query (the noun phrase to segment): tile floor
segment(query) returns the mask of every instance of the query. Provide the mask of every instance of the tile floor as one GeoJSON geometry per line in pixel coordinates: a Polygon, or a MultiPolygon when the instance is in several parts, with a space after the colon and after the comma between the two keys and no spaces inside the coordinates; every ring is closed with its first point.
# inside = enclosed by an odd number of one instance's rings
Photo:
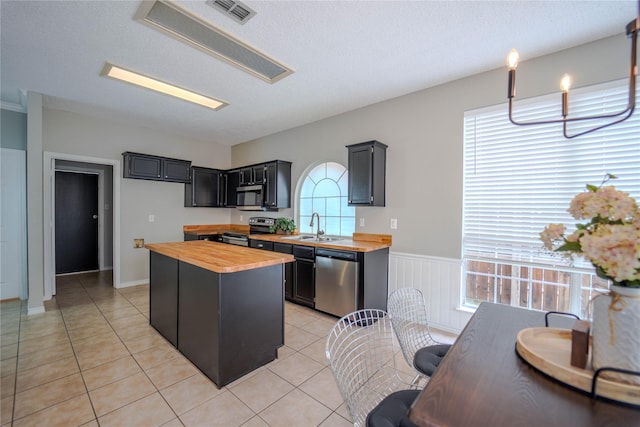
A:
{"type": "MultiPolygon", "coordinates": [[[[26,316],[26,304],[15,301],[0,303],[1,385],[0,426],[7,426],[244,426],[319,426],[336,427],[352,425],[324,356],[325,337],[338,319],[287,302],[285,308],[285,346],[280,349],[278,359],[225,387],[219,389],[149,325],[149,308],[148,285],[119,289],[113,289],[111,271],[58,277],[56,297],[45,303],[46,313],[26,316]]],[[[408,377],[412,372],[398,355],[398,364],[408,377]]],[[[455,338],[447,334],[436,337],[449,343],[455,338]]]]}

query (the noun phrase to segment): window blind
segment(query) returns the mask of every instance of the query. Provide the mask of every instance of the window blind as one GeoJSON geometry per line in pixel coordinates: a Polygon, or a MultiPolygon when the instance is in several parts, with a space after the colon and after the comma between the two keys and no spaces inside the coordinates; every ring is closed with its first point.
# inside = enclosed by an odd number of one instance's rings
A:
{"type": "MultiPolygon", "coordinates": [[[[632,117],[619,124],[570,140],[563,138],[561,124],[517,126],[509,122],[506,104],[466,112],[464,118],[463,258],[484,259],[498,259],[546,265],[566,264],[562,257],[552,255],[545,251],[538,235],[549,223],[562,223],[570,227],[577,222],[567,212],[571,199],[578,193],[586,190],[586,183],[599,185],[607,172],[619,177],[608,184],[629,193],[638,200],[640,193],[640,113],[636,110],[632,117]]],[[[569,117],[612,113],[625,109],[628,101],[628,86],[627,79],[571,91],[569,105],[569,117]]],[[[561,95],[559,93],[515,102],[514,117],[519,121],[540,120],[560,117],[561,95]]],[[[604,122],[600,120],[591,120],[585,123],[573,123],[568,126],[571,134],[604,122]]],[[[575,267],[588,267],[588,263],[577,261],[575,267]]]]}

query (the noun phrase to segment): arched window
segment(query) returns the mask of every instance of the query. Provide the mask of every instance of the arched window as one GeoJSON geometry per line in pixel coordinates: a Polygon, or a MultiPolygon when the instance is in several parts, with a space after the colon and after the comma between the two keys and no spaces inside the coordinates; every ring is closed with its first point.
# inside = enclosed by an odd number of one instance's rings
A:
{"type": "Polygon", "coordinates": [[[313,228],[309,226],[311,219],[312,213],[317,212],[321,219],[320,227],[327,235],[344,236],[351,236],[355,229],[355,208],[348,206],[348,173],[346,168],[339,163],[327,162],[319,165],[310,170],[304,178],[301,188],[299,199],[299,205],[298,226],[300,233],[315,233],[317,223],[313,228]]]}

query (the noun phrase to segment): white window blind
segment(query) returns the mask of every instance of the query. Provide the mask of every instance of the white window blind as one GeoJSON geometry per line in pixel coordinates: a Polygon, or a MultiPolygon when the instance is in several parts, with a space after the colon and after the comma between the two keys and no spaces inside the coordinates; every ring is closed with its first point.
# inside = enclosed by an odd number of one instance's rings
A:
{"type": "MultiPolygon", "coordinates": [[[[465,112],[464,122],[463,255],[464,259],[495,259],[540,265],[556,265],[561,257],[553,256],[543,250],[538,235],[548,223],[563,223],[571,226],[576,222],[567,212],[571,199],[579,192],[584,192],[586,183],[599,185],[607,172],[619,176],[611,184],[639,199],[640,195],[640,114],[638,110],[625,122],[570,140],[562,136],[561,124],[529,126],[515,126],[509,122],[506,104],[465,112]]],[[[570,92],[569,117],[614,113],[625,108],[628,100],[628,84],[626,79],[570,92]]],[[[560,117],[561,98],[559,94],[515,101],[514,116],[519,121],[539,120],[560,117]]],[[[570,133],[575,133],[603,122],[595,120],[584,123],[570,124],[570,133]]],[[[575,266],[589,267],[586,263],[575,266]]]]}

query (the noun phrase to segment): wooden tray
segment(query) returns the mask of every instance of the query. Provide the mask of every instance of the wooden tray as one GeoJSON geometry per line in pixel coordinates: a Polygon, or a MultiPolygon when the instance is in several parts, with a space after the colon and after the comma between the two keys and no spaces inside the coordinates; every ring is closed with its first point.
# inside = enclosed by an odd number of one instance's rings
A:
{"type": "MultiPolygon", "coordinates": [[[[522,329],[517,335],[516,352],[528,363],[545,374],[561,382],[590,394],[594,372],[591,368],[591,354],[588,360],[587,369],[581,369],[570,365],[571,351],[571,330],[543,327],[522,329]]],[[[618,382],[606,379],[599,376],[596,391],[598,396],[633,405],[640,405],[640,386],[618,382]]]]}

